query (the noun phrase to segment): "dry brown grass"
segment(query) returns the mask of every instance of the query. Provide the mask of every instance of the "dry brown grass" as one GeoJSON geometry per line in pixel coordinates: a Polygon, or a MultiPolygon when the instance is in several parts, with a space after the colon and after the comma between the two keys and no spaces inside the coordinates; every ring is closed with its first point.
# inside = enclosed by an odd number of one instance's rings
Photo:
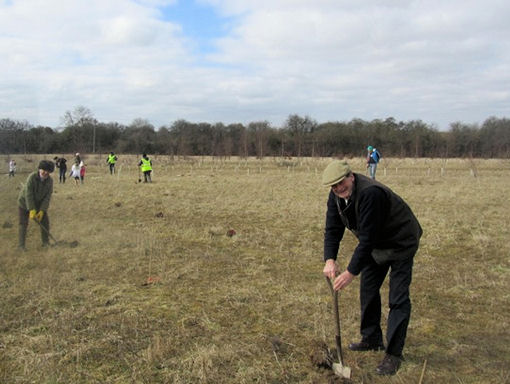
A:
{"type": "MultiPolygon", "coordinates": [[[[37,227],[30,225],[27,253],[17,253],[17,193],[27,174],[0,178],[0,245],[0,383],[329,383],[332,377],[309,362],[310,347],[318,340],[334,346],[331,297],[322,276],[322,234],[327,191],[320,186],[320,174],[329,159],[280,160],[272,159],[258,160],[154,157],[153,184],[138,183],[137,157],[121,156],[116,177],[108,174],[104,156],[85,156],[88,169],[84,186],[56,185],[50,212],[52,233],[58,240],[79,241],[79,247],[58,246],[42,251],[37,227]],[[237,231],[233,237],[226,236],[229,229],[237,231]]],[[[504,160],[384,159],[378,170],[378,178],[408,200],[424,227],[423,242],[416,258],[412,288],[413,312],[405,351],[406,361],[395,378],[379,378],[372,372],[382,353],[356,354],[345,350],[346,364],[353,369],[353,383],[418,383],[426,361],[423,383],[509,383],[510,340],[509,323],[510,279],[508,193],[510,186],[510,161],[504,160]]],[[[359,318],[358,290],[356,282],[339,296],[344,344],[358,338],[359,318]]],[[[356,243],[350,234],[343,243],[339,262],[344,267],[356,243]]],[[[16,157],[20,170],[34,169],[38,156],[16,157]]],[[[362,159],[350,160],[356,171],[364,172],[362,159]]]]}

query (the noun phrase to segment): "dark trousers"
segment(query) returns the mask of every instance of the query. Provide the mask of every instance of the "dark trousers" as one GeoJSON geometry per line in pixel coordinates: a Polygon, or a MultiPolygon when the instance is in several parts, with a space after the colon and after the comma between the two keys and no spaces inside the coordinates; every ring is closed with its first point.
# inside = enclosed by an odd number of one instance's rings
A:
{"type": "Polygon", "coordinates": [[[66,179],[66,173],[67,169],[65,168],[59,168],[59,182],[61,183],[65,183],[66,179]]]}
{"type": "Polygon", "coordinates": [[[389,312],[386,336],[387,340],[386,353],[401,357],[404,345],[411,312],[411,304],[409,290],[412,278],[413,257],[416,250],[413,250],[412,255],[405,260],[391,261],[381,265],[372,260],[370,264],[363,268],[361,272],[360,287],[361,319],[360,331],[362,336],[362,340],[374,345],[383,345],[383,338],[380,324],[381,318],[381,304],[380,289],[389,269],[390,271],[389,296],[389,312]]]}
{"type": "MultiPolygon", "coordinates": [[[[25,243],[28,225],[29,219],[29,211],[19,206],[19,247],[25,248],[25,243]]],[[[41,238],[43,245],[48,244],[49,240],[49,233],[50,227],[49,218],[46,211],[40,223],[42,228],[40,228],[41,234],[41,238]]]]}
{"type": "Polygon", "coordinates": [[[110,174],[114,174],[115,172],[115,164],[111,164],[110,162],[109,166],[110,174]]]}
{"type": "Polygon", "coordinates": [[[151,177],[151,171],[145,171],[143,172],[144,176],[144,182],[152,182],[151,177]]]}

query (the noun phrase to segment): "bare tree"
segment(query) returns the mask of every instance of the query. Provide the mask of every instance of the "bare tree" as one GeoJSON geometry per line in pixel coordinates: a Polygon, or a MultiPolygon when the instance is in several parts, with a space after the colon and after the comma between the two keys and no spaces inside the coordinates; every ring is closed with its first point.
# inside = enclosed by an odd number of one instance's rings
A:
{"type": "Polygon", "coordinates": [[[270,129],[269,122],[265,121],[260,122],[253,122],[249,124],[248,129],[255,134],[255,140],[256,154],[259,159],[261,159],[264,157],[267,144],[268,133],[270,129]]]}
{"type": "Polygon", "coordinates": [[[301,157],[303,154],[303,148],[305,141],[306,136],[313,132],[317,126],[317,122],[313,120],[307,116],[303,118],[298,115],[294,114],[289,116],[286,122],[286,126],[291,136],[293,137],[296,154],[297,157],[301,157]]]}
{"type": "Polygon", "coordinates": [[[66,128],[72,127],[88,131],[90,130],[92,134],[92,152],[95,153],[96,145],[96,131],[97,121],[94,116],[92,112],[89,108],[80,105],[75,107],[73,111],[66,111],[64,115],[61,119],[66,128]]]}
{"type": "Polygon", "coordinates": [[[64,115],[61,119],[63,123],[66,127],[75,126],[83,126],[87,123],[95,122],[95,118],[92,112],[89,108],[80,105],[75,107],[72,111],[66,111],[64,115]]]}

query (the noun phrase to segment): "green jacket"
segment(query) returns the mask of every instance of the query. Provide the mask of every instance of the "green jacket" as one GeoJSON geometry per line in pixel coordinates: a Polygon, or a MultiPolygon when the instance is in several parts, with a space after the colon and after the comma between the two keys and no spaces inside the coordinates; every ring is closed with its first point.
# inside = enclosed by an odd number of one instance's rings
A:
{"type": "Polygon", "coordinates": [[[32,210],[41,210],[46,212],[48,210],[53,189],[53,179],[49,176],[45,181],[41,180],[38,170],[28,176],[25,184],[18,197],[18,205],[23,208],[29,211],[32,210]]]}

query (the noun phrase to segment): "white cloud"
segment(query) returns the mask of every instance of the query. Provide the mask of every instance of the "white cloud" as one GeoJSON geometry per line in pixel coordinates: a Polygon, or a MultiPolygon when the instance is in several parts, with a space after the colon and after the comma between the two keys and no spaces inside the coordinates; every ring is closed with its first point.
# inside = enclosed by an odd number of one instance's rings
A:
{"type": "Polygon", "coordinates": [[[69,1],[61,0],[15,0],[0,3],[0,72],[0,116],[55,126],[64,112],[84,104],[101,120],[128,123],[137,117],[146,118],[157,126],[182,118],[194,121],[246,122],[266,119],[280,125],[290,113],[307,114],[319,121],[380,118],[421,119],[444,128],[452,121],[480,122],[492,115],[503,116],[510,101],[509,55],[510,27],[505,19],[510,10],[506,1],[433,1],[373,0],[360,2],[332,0],[200,0],[228,18],[229,34],[216,41],[216,51],[205,57],[197,52],[198,43],[186,36],[182,25],[165,21],[159,7],[172,5],[174,1],[152,0],[69,1]]]}

